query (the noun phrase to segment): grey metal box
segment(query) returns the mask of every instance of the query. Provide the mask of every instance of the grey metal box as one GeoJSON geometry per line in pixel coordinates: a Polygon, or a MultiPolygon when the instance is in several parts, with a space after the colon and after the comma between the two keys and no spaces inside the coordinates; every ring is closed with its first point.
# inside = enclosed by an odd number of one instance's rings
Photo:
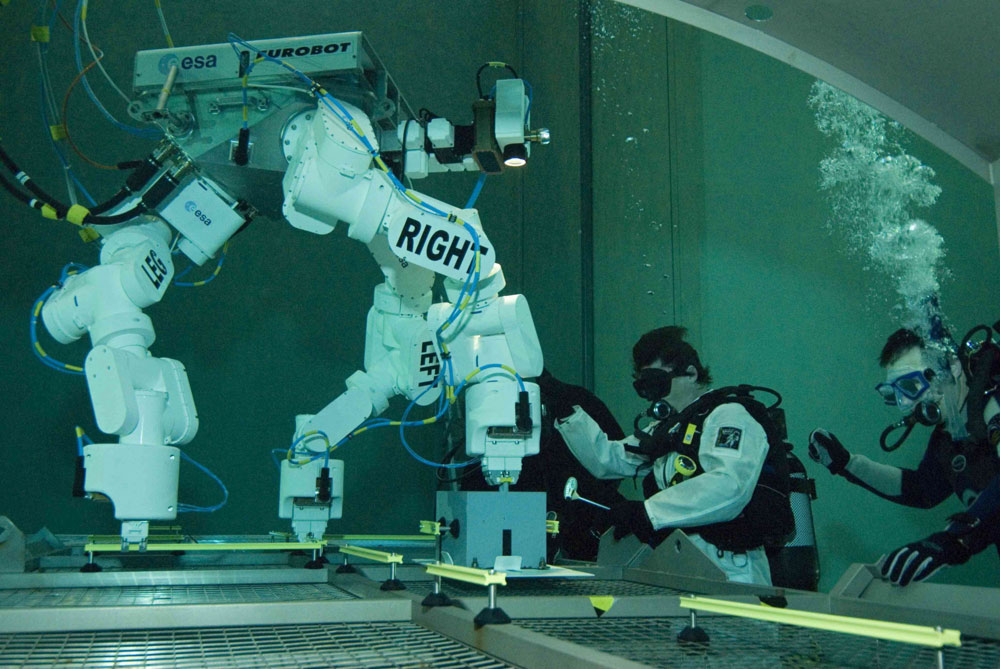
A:
{"type": "Polygon", "coordinates": [[[493,568],[497,557],[508,555],[522,557],[522,568],[538,568],[546,563],[546,494],[538,492],[509,492],[498,491],[464,492],[438,491],[437,496],[437,520],[444,519],[445,529],[442,539],[442,550],[450,555],[455,564],[463,566],[474,566],[485,569],[493,568]],[[457,530],[457,538],[452,532],[453,525],[457,530]]]}

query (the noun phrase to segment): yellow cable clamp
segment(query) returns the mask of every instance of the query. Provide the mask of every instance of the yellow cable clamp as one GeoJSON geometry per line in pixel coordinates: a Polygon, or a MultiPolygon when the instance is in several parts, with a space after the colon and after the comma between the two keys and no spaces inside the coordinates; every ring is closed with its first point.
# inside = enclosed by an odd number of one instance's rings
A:
{"type": "Polygon", "coordinates": [[[421,534],[438,535],[441,533],[441,524],[436,521],[423,520],[419,522],[419,531],[421,534]]]}
{"type": "Polygon", "coordinates": [[[100,239],[100,235],[93,227],[87,226],[82,226],[78,231],[79,236],[86,244],[100,239]]]}
{"type": "Polygon", "coordinates": [[[46,43],[50,41],[50,31],[48,26],[31,25],[29,33],[31,41],[35,42],[46,43]]]}
{"type": "Polygon", "coordinates": [[[679,602],[681,607],[691,609],[817,629],[940,648],[945,645],[961,646],[961,636],[959,630],[942,630],[929,627],[884,621],[771,607],[763,604],[750,604],[690,596],[682,597],[679,602]]]}
{"type": "Polygon", "coordinates": [[[73,204],[68,210],[65,217],[67,221],[76,225],[82,225],[85,217],[90,215],[90,211],[85,207],[78,204],[73,204]]]}
{"type": "Polygon", "coordinates": [[[546,533],[555,535],[559,533],[559,529],[560,521],[554,519],[552,520],[546,520],[546,533]]]}

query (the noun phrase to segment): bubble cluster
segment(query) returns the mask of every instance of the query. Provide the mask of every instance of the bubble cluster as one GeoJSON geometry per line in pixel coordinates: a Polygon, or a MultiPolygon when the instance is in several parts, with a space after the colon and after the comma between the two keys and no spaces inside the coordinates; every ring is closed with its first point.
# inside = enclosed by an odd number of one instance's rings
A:
{"type": "Polygon", "coordinates": [[[935,227],[911,213],[914,208],[928,207],[935,203],[942,189],[932,183],[934,171],[906,152],[902,145],[904,129],[866,104],[828,84],[818,81],[812,87],[809,104],[815,113],[817,127],[823,134],[836,140],[839,144],[820,164],[820,187],[829,193],[832,210],[830,226],[845,236],[850,248],[864,257],[866,266],[882,273],[890,279],[900,300],[904,326],[912,328],[928,340],[936,337],[943,319],[937,299],[941,280],[949,275],[942,262],[945,254],[944,241],[935,227]]]}

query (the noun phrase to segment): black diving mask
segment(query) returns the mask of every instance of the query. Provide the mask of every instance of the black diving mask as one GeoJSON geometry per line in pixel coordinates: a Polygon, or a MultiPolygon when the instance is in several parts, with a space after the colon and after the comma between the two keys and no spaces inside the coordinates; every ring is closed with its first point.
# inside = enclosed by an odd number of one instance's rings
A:
{"type": "Polygon", "coordinates": [[[653,367],[647,367],[638,372],[633,383],[634,388],[640,397],[650,402],[654,402],[670,394],[672,386],[672,380],[677,376],[682,375],[675,372],[653,367]]]}

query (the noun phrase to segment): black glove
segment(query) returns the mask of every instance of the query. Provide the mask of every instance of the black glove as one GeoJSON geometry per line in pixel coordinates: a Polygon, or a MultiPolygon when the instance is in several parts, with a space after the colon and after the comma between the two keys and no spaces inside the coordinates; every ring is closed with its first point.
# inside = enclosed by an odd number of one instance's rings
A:
{"type": "Polygon", "coordinates": [[[823,429],[817,429],[810,434],[808,452],[811,459],[825,466],[833,474],[840,474],[849,462],[851,454],[834,435],[823,429]]]}
{"type": "Polygon", "coordinates": [[[535,380],[540,389],[542,403],[545,407],[548,414],[556,419],[564,419],[573,414],[577,391],[575,386],[560,381],[544,370],[542,375],[535,380]]]}
{"type": "Polygon", "coordinates": [[[891,552],[882,562],[881,575],[899,586],[906,586],[912,581],[921,581],[931,576],[944,566],[962,564],[968,561],[972,555],[978,552],[979,544],[985,547],[986,542],[977,540],[982,533],[981,523],[976,519],[965,514],[960,514],[952,517],[953,522],[945,531],[936,533],[920,541],[906,545],[891,552]]]}
{"type": "Polygon", "coordinates": [[[650,543],[654,537],[655,531],[650,521],[643,501],[624,501],[612,506],[609,512],[609,517],[614,528],[613,536],[616,541],[620,540],[629,534],[633,534],[644,543],[650,543]]]}

